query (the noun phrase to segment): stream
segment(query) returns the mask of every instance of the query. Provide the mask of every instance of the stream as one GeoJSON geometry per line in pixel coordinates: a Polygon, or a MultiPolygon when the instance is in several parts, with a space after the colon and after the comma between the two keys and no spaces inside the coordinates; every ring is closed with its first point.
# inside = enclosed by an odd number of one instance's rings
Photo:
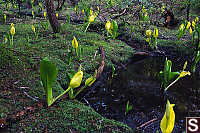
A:
{"type": "MultiPolygon", "coordinates": [[[[175,105],[174,109],[176,118],[175,125],[173,133],[181,133],[185,131],[185,117],[192,116],[199,117],[200,111],[200,85],[199,78],[194,76],[187,76],[181,79],[175,84],[171,87],[165,92],[161,91],[160,84],[158,78],[158,74],[164,67],[165,57],[149,57],[144,59],[130,64],[124,69],[120,69],[113,78],[109,75],[104,73],[103,74],[84,95],[80,100],[85,104],[90,106],[103,116],[110,119],[114,119],[122,122],[126,124],[130,127],[139,132],[152,133],[157,131],[161,132],[160,127],[160,122],[164,114],[165,110],[166,100],[169,99],[170,103],[175,105]],[[133,107],[134,108],[125,115],[125,111],[127,102],[128,100],[133,107]]],[[[185,61],[183,60],[176,59],[176,63],[172,59],[172,71],[181,71],[185,61]]]]}

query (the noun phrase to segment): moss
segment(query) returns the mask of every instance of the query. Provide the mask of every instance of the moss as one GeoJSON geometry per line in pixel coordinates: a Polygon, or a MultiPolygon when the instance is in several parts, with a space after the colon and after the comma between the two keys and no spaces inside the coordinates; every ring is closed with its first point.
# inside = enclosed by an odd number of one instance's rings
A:
{"type": "Polygon", "coordinates": [[[21,121],[20,122],[13,125],[13,128],[10,129],[11,133],[16,131],[15,127],[17,126],[18,127],[17,131],[22,130],[22,131],[31,132],[39,132],[47,130],[47,132],[69,132],[74,131],[82,133],[87,132],[104,132],[104,131],[124,133],[125,132],[127,133],[132,131],[128,126],[124,125],[119,122],[112,120],[111,120],[104,118],[93,110],[93,109],[88,107],[81,103],[75,100],[71,101],[72,100],[66,100],[68,101],[63,101],[56,104],[58,105],[49,108],[43,109],[21,121]]]}
{"type": "MultiPolygon", "coordinates": [[[[134,50],[121,41],[117,40],[106,40],[105,37],[94,32],[82,32],[80,25],[71,25],[61,33],[53,34],[50,28],[47,32],[39,26],[36,29],[39,34],[38,39],[35,39],[31,29],[31,23],[15,23],[16,32],[14,39],[14,44],[12,47],[9,43],[5,44],[1,44],[0,54],[1,63],[0,61],[1,69],[5,70],[0,72],[0,76],[4,75],[4,78],[0,82],[2,90],[6,90],[5,96],[10,96],[10,100],[6,103],[9,114],[25,109],[23,108],[29,106],[36,102],[23,93],[25,92],[30,96],[38,99],[45,99],[45,95],[40,82],[40,77],[39,68],[40,60],[47,56],[55,63],[59,71],[57,78],[57,80],[54,85],[54,95],[58,95],[63,91],[62,87],[68,86],[67,82],[68,74],[77,71],[80,64],[83,66],[84,76],[83,82],[100,66],[101,56],[99,53],[99,48],[101,45],[104,49],[106,54],[105,67],[109,67],[114,63],[127,61],[134,54],[134,50]],[[71,43],[74,35],[79,42],[79,46],[83,51],[81,60],[75,56],[71,43]],[[70,64],[68,59],[71,55],[72,61],[70,64]],[[8,88],[12,89],[8,94],[8,88]],[[12,69],[9,69],[8,66],[12,66],[12,69]],[[14,104],[12,100],[16,102],[14,104]]],[[[70,101],[61,101],[56,103],[57,107],[45,108],[28,116],[24,117],[22,121],[16,123],[12,123],[10,130],[12,132],[20,131],[31,132],[43,132],[47,126],[47,132],[68,132],[72,131],[83,132],[99,132],[112,130],[112,132],[119,130],[123,132],[131,131],[131,129],[121,123],[103,118],[93,110],[76,101],[70,101]],[[73,114],[77,109],[79,110],[78,114],[73,114]]],[[[10,29],[10,25],[0,25],[0,35],[2,36],[10,29]]],[[[2,39],[0,43],[4,43],[2,39]]]]}

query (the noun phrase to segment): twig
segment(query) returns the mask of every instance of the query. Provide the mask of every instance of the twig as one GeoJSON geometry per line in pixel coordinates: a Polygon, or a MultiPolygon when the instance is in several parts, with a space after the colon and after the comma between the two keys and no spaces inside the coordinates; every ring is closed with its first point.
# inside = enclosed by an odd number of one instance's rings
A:
{"type": "Polygon", "coordinates": [[[136,128],[139,129],[145,126],[145,127],[151,125],[153,122],[158,120],[159,119],[155,118],[151,120],[146,122],[138,127],[136,128]]]}
{"type": "Polygon", "coordinates": [[[28,93],[24,91],[24,94],[28,97],[32,99],[34,101],[39,101],[37,99],[29,95],[28,94],[28,93]]]}
{"type": "Polygon", "coordinates": [[[125,14],[127,9],[125,8],[122,13],[116,15],[111,18],[114,19],[115,19],[125,14]]]}
{"type": "Polygon", "coordinates": [[[83,98],[86,103],[87,103],[90,108],[91,108],[91,107],[88,101],[84,98],[83,98]]]}
{"type": "Polygon", "coordinates": [[[18,87],[21,89],[28,89],[30,87],[18,87]]]}
{"type": "Polygon", "coordinates": [[[19,83],[20,81],[21,80],[16,80],[18,81],[14,82],[15,85],[19,83]]]}
{"type": "Polygon", "coordinates": [[[99,49],[101,52],[102,59],[101,64],[98,69],[96,76],[96,79],[98,79],[103,71],[105,62],[105,52],[103,48],[104,47],[99,47],[99,49]]]}

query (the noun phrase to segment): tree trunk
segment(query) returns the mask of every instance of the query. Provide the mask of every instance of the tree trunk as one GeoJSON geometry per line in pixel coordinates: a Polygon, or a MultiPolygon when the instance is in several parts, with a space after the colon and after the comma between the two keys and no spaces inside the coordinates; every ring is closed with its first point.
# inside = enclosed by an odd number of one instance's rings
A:
{"type": "Polygon", "coordinates": [[[189,21],[189,16],[191,3],[190,1],[190,0],[186,2],[188,2],[187,5],[186,18],[187,21],[189,21]]]}
{"type": "Polygon", "coordinates": [[[54,2],[53,4],[54,0],[45,0],[46,10],[47,8],[47,13],[49,20],[50,23],[54,33],[56,33],[60,32],[60,25],[57,19],[56,18],[56,14],[54,8],[54,2]]]}

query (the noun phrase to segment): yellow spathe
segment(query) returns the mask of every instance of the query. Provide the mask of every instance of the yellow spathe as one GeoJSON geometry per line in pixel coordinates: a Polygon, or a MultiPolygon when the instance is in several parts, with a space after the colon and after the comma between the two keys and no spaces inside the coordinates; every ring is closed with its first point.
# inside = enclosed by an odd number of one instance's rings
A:
{"type": "Polygon", "coordinates": [[[80,69],[73,77],[70,82],[70,83],[69,87],[72,88],[76,88],[80,86],[83,76],[83,71],[80,69]]]}
{"type": "Polygon", "coordinates": [[[15,34],[15,28],[13,23],[11,23],[11,27],[10,32],[13,37],[15,34]]]}
{"type": "Polygon", "coordinates": [[[168,102],[167,100],[166,110],[164,115],[161,121],[160,126],[162,133],[171,133],[173,131],[175,120],[175,113],[173,109],[174,105],[175,104],[170,104],[169,100],[168,102]]]}
{"type": "Polygon", "coordinates": [[[75,36],[72,41],[72,45],[75,49],[78,48],[78,42],[75,36]]]}
{"type": "Polygon", "coordinates": [[[153,32],[153,37],[156,38],[158,37],[158,29],[156,27],[153,32]]]}
{"type": "Polygon", "coordinates": [[[147,37],[151,37],[151,32],[153,31],[149,30],[146,30],[146,35],[147,37]]]}
{"type": "Polygon", "coordinates": [[[105,26],[105,27],[108,32],[111,28],[111,22],[108,20],[105,26]]]}
{"type": "Polygon", "coordinates": [[[179,30],[184,30],[185,27],[184,24],[181,24],[179,28],[179,30]]]}

